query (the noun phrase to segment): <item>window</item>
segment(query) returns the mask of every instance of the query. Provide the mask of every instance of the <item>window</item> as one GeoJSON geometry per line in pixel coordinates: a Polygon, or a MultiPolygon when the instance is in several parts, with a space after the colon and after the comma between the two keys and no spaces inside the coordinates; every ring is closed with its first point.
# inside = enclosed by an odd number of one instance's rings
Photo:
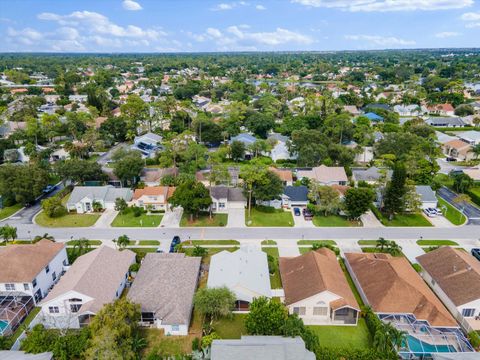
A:
{"type": "Polygon", "coordinates": [[[226,205],[225,204],[225,203],[220,202],[219,204],[218,202],[219,209],[224,209],[226,205]]]}
{"type": "Polygon", "coordinates": [[[24,290],[28,291],[30,288],[28,283],[24,283],[23,286],[24,286],[24,290]]]}
{"type": "Polygon", "coordinates": [[[33,278],[32,285],[34,288],[37,286],[37,282],[36,277],[34,280],[33,278]]]}
{"type": "Polygon", "coordinates": [[[462,316],[467,317],[473,317],[475,313],[475,309],[463,309],[462,312],[462,316]]]}
{"type": "Polygon", "coordinates": [[[178,333],[179,329],[179,325],[172,325],[171,327],[172,331],[177,331],[178,333]]]}
{"type": "Polygon", "coordinates": [[[45,272],[48,273],[49,273],[50,269],[49,270],[49,266],[48,264],[45,268],[45,272]]]}
{"type": "Polygon", "coordinates": [[[57,306],[51,306],[48,308],[50,313],[55,314],[59,313],[59,307],[57,306]]]}
{"type": "Polygon", "coordinates": [[[306,314],[306,308],[304,307],[294,307],[293,310],[294,313],[301,316],[306,314]]]}
{"type": "Polygon", "coordinates": [[[15,291],[15,284],[5,284],[5,289],[8,291],[15,291]]]}
{"type": "Polygon", "coordinates": [[[81,304],[71,304],[70,307],[71,312],[73,313],[77,313],[81,307],[83,305],[81,304]]]}
{"type": "Polygon", "coordinates": [[[52,280],[55,281],[56,279],[56,274],[54,271],[52,274],[52,280]]]}
{"type": "Polygon", "coordinates": [[[313,315],[318,316],[327,316],[328,312],[328,308],[326,307],[314,307],[313,310],[313,315]]]}

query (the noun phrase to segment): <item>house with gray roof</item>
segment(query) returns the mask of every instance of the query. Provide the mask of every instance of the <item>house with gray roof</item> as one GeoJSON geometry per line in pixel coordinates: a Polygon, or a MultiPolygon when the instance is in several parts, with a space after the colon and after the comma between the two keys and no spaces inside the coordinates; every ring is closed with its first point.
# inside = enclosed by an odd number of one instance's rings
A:
{"type": "Polygon", "coordinates": [[[286,186],[281,196],[282,206],[288,208],[295,206],[307,206],[308,202],[309,202],[308,197],[308,193],[309,191],[307,186],[286,186]]]}
{"type": "Polygon", "coordinates": [[[132,150],[136,150],[141,152],[143,158],[150,158],[154,157],[157,151],[161,149],[162,136],[149,132],[140,136],[136,136],[134,139],[134,143],[131,147],[132,150]]]}
{"type": "Polygon", "coordinates": [[[457,117],[430,117],[425,121],[428,125],[436,127],[448,127],[450,128],[463,127],[467,125],[461,118],[457,117]]]}
{"type": "Polygon", "coordinates": [[[166,335],[187,335],[193,307],[193,298],[198,282],[201,259],[200,257],[188,257],[183,253],[148,253],[144,259],[127,296],[129,300],[141,306],[141,325],[164,329],[166,335]]]}
{"type": "Polygon", "coordinates": [[[480,131],[470,130],[472,131],[461,132],[463,133],[458,134],[458,137],[462,140],[473,146],[480,144],[480,131]]]}
{"type": "Polygon", "coordinates": [[[107,186],[76,186],[71,193],[66,205],[68,211],[75,211],[80,214],[85,213],[93,212],[94,208],[94,203],[99,203],[102,209],[114,209],[116,199],[120,198],[128,202],[132,199],[133,193],[131,189],[127,188],[117,188],[109,185],[107,186]]]}
{"type": "Polygon", "coordinates": [[[373,167],[360,169],[352,169],[352,180],[356,183],[363,181],[369,184],[376,184],[382,177],[386,176],[387,180],[391,178],[393,171],[388,169],[380,169],[374,166],[373,167]]]}
{"type": "Polygon", "coordinates": [[[242,142],[246,147],[256,142],[257,140],[257,138],[250,134],[246,133],[241,133],[236,136],[231,138],[230,140],[230,144],[234,142],[235,141],[242,142]]]}
{"type": "Polygon", "coordinates": [[[41,321],[47,328],[78,328],[88,325],[91,319],[105,305],[114,301],[120,297],[126,285],[128,279],[130,266],[135,262],[135,253],[130,250],[119,251],[107,246],[102,246],[79,257],[61,278],[41,303],[41,321]]]}
{"type": "Polygon", "coordinates": [[[241,188],[237,188],[224,186],[211,186],[210,189],[210,194],[212,201],[211,209],[213,213],[228,213],[228,209],[240,209],[245,208],[246,204],[246,198],[241,188]]]}
{"type": "Polygon", "coordinates": [[[27,353],[23,351],[5,350],[0,350],[0,359],[5,360],[52,360],[53,358],[53,353],[51,352],[46,352],[42,353],[34,354],[27,353]]]}
{"type": "Polygon", "coordinates": [[[213,340],[211,348],[211,360],[238,360],[251,359],[274,360],[316,360],[315,353],[306,350],[304,341],[299,337],[263,336],[242,336],[241,339],[231,340],[213,340]]]}
{"type": "Polygon", "coordinates": [[[421,209],[433,208],[437,208],[438,202],[435,191],[429,186],[425,185],[418,185],[414,187],[421,203],[421,209]]]}

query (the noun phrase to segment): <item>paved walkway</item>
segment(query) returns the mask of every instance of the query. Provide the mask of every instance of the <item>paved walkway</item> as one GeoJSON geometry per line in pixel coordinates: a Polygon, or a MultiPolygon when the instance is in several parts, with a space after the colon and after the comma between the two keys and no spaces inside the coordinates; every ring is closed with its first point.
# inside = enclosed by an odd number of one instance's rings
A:
{"type": "Polygon", "coordinates": [[[245,220],[245,208],[241,208],[237,209],[229,209],[228,212],[228,216],[227,227],[230,228],[239,228],[246,227],[245,220]]]}
{"type": "Polygon", "coordinates": [[[180,223],[182,216],[183,212],[183,208],[177,207],[170,211],[165,212],[165,213],[160,224],[160,227],[176,228],[180,228],[180,223]]]}
{"type": "Polygon", "coordinates": [[[112,209],[106,209],[102,214],[98,220],[96,222],[93,227],[96,228],[101,228],[110,227],[112,222],[118,214],[119,212],[112,209]]]}
{"type": "Polygon", "coordinates": [[[417,263],[416,257],[417,257],[424,254],[425,253],[423,249],[415,242],[418,240],[397,240],[396,243],[402,247],[402,251],[409,261],[413,264],[417,263]]]}
{"type": "Polygon", "coordinates": [[[342,255],[344,255],[344,253],[354,252],[354,253],[358,252],[362,252],[361,248],[358,244],[357,240],[338,240],[336,241],[338,248],[339,248],[342,255]]]}
{"type": "Polygon", "coordinates": [[[363,227],[374,228],[379,228],[384,227],[383,225],[377,218],[370,209],[369,211],[361,216],[361,220],[363,224],[363,227]]]}

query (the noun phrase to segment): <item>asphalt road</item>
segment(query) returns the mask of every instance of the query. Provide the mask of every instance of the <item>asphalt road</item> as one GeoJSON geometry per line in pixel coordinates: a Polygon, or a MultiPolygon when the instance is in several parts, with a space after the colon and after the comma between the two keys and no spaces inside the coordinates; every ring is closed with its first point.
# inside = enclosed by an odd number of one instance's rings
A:
{"type": "Polygon", "coordinates": [[[437,192],[439,196],[451,204],[459,210],[463,212],[463,213],[469,220],[469,224],[480,225],[480,209],[472,204],[465,202],[457,203],[453,200],[458,196],[458,194],[445,187],[441,187],[437,192]]]}

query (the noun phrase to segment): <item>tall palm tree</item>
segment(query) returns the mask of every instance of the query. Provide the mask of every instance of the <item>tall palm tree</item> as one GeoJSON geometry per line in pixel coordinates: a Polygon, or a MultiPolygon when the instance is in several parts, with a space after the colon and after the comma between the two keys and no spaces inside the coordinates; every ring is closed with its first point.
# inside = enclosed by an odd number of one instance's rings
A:
{"type": "Polygon", "coordinates": [[[376,248],[380,248],[380,251],[383,252],[384,248],[388,246],[389,241],[382,237],[379,237],[376,244],[376,248]]]}
{"type": "Polygon", "coordinates": [[[392,241],[390,241],[388,245],[388,252],[393,256],[397,256],[401,254],[402,247],[397,244],[396,242],[392,241]]]}
{"type": "Polygon", "coordinates": [[[471,151],[471,152],[475,154],[475,159],[478,159],[480,156],[480,143],[473,146],[473,147],[471,151]]]}

